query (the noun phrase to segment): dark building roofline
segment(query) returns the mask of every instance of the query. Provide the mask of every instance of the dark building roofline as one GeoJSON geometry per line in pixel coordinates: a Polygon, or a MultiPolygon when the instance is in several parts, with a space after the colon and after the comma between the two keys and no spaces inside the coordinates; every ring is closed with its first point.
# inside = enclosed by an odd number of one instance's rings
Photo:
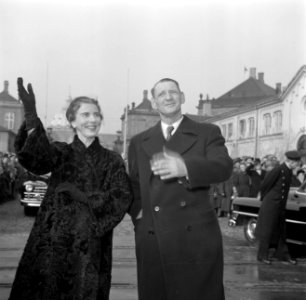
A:
{"type": "Polygon", "coordinates": [[[271,96],[275,96],[278,92],[276,90],[264,83],[263,77],[263,73],[259,73],[259,79],[256,79],[256,70],[254,67],[255,71],[255,76],[254,74],[246,80],[241,83],[221,96],[211,102],[212,108],[239,107],[243,105],[250,105],[254,103],[260,102],[261,100],[271,96]]]}
{"type": "Polygon", "coordinates": [[[262,99],[262,101],[252,104],[254,105],[247,106],[243,106],[236,109],[231,110],[214,116],[209,117],[206,121],[211,123],[212,122],[238,115],[239,114],[243,113],[257,109],[261,108],[265,106],[282,102],[282,99],[276,96],[272,97],[269,97],[262,99]]]}

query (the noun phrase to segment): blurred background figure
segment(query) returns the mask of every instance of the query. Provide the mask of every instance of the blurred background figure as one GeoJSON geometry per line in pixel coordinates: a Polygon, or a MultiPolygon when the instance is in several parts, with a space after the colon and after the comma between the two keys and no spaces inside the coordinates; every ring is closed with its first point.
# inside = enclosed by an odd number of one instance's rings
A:
{"type": "Polygon", "coordinates": [[[249,197],[257,197],[260,191],[260,189],[261,183],[264,178],[266,174],[266,170],[262,170],[262,168],[260,160],[255,160],[254,164],[252,163],[251,162],[247,168],[246,167],[246,172],[250,178],[250,192],[249,197]]]}
{"type": "Polygon", "coordinates": [[[250,193],[250,178],[246,171],[246,165],[243,161],[241,164],[240,162],[240,170],[236,173],[233,176],[233,187],[234,195],[240,197],[249,197],[250,193]]]}
{"type": "Polygon", "coordinates": [[[11,196],[10,191],[10,179],[8,175],[9,174],[4,171],[4,169],[1,162],[0,165],[0,203],[10,200],[11,196]]]}
{"type": "Polygon", "coordinates": [[[221,217],[224,216],[229,218],[231,213],[232,208],[233,184],[233,173],[232,176],[226,181],[219,184],[218,187],[221,199],[219,216],[221,217]]]}

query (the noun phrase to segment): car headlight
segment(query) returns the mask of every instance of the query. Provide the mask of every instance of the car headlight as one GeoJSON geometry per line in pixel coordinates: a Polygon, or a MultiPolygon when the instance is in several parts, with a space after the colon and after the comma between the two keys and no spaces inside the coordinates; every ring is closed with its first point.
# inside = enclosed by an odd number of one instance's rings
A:
{"type": "Polygon", "coordinates": [[[34,188],[33,185],[29,184],[25,185],[25,190],[28,192],[32,192],[34,188]]]}

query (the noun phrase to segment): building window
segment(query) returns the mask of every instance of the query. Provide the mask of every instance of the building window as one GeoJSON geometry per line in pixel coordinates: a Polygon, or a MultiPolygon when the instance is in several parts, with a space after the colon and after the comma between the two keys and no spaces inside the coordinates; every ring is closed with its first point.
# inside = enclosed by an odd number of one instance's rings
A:
{"type": "Polygon", "coordinates": [[[226,139],[226,132],[227,134],[226,129],[227,129],[225,124],[221,125],[221,131],[224,138],[226,139]]]}
{"type": "Polygon", "coordinates": [[[228,139],[231,139],[233,136],[233,123],[229,123],[228,126],[228,139]]]}
{"type": "Polygon", "coordinates": [[[240,138],[241,138],[245,137],[246,131],[246,121],[244,120],[240,120],[239,124],[239,128],[240,138]]]}
{"type": "Polygon", "coordinates": [[[7,113],[5,113],[4,121],[7,128],[10,130],[14,129],[15,113],[9,112],[7,113]]]}
{"type": "Polygon", "coordinates": [[[274,112],[273,116],[274,120],[274,124],[275,132],[280,132],[282,128],[282,113],[281,111],[278,111],[274,112]]]}
{"type": "Polygon", "coordinates": [[[268,113],[263,116],[264,122],[264,134],[270,134],[271,132],[272,122],[271,118],[271,114],[269,113],[268,113]]]}
{"type": "Polygon", "coordinates": [[[249,133],[249,137],[254,137],[255,133],[255,119],[254,117],[250,117],[248,120],[249,133]]]}

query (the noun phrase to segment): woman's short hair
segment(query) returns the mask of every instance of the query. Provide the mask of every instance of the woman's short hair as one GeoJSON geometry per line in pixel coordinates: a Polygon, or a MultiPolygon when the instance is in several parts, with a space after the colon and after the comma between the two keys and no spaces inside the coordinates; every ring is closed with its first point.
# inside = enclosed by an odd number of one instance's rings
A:
{"type": "Polygon", "coordinates": [[[70,123],[75,120],[76,114],[82,104],[86,103],[87,104],[94,104],[98,108],[101,118],[102,121],[103,119],[103,115],[101,111],[100,105],[99,105],[98,101],[92,98],[91,98],[83,96],[75,98],[71,101],[66,111],[66,117],[69,123],[70,123]]]}

